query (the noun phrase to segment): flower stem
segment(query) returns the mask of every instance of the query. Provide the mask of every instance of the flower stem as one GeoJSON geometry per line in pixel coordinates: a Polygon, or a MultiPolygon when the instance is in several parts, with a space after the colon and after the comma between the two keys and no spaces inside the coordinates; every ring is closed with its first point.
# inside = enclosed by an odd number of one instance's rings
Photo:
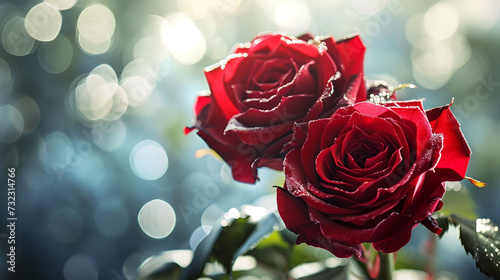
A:
{"type": "Polygon", "coordinates": [[[380,270],[378,278],[378,280],[393,280],[392,276],[395,266],[394,261],[394,257],[393,253],[386,254],[386,253],[379,252],[380,260],[380,270]]]}

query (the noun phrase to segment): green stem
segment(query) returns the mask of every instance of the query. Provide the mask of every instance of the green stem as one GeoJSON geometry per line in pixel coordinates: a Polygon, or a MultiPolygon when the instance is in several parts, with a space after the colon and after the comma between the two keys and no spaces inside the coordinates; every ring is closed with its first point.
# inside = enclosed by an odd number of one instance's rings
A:
{"type": "Polygon", "coordinates": [[[378,278],[378,280],[393,280],[392,276],[395,266],[394,261],[394,257],[393,253],[386,254],[386,253],[379,252],[380,260],[380,272],[378,278]]]}

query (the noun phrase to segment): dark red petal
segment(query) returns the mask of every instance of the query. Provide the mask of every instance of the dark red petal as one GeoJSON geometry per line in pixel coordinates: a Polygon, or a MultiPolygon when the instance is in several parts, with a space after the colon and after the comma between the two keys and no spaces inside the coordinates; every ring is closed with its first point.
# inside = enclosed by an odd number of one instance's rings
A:
{"type": "Polygon", "coordinates": [[[322,180],[327,181],[335,180],[336,179],[334,175],[335,169],[337,168],[334,159],[331,149],[323,149],[318,155],[316,159],[316,163],[315,163],[318,175],[319,175],[322,180]]]}
{"type": "Polygon", "coordinates": [[[296,74],[299,70],[299,66],[290,58],[286,59],[272,59],[266,60],[263,64],[258,66],[259,68],[255,73],[251,73],[249,77],[246,77],[248,85],[246,87],[247,90],[266,91],[291,82],[294,78],[296,74]]]}
{"type": "Polygon", "coordinates": [[[316,59],[320,54],[320,53],[317,47],[306,42],[302,40],[295,40],[297,39],[292,40],[286,39],[288,40],[283,40],[282,44],[286,49],[292,53],[294,58],[298,60],[305,60],[316,59]]]}
{"type": "Polygon", "coordinates": [[[260,110],[253,108],[251,108],[244,112],[235,116],[236,119],[247,127],[251,127],[266,126],[281,123],[285,123],[300,118],[305,115],[309,107],[314,103],[315,99],[313,96],[300,94],[285,97],[281,100],[280,104],[271,110],[260,110]]]}
{"type": "MultiPolygon", "coordinates": [[[[330,119],[330,121],[324,129],[320,146],[322,150],[323,149],[328,148],[334,145],[336,139],[340,134],[342,130],[344,130],[347,124],[350,119],[350,115],[334,114],[330,119]]],[[[339,111],[346,111],[348,110],[343,108],[351,108],[349,107],[339,108],[339,111]]],[[[351,114],[354,111],[350,110],[351,114]]]]}
{"type": "Polygon", "coordinates": [[[284,162],[284,171],[287,191],[291,193],[293,196],[302,198],[307,204],[323,211],[331,211],[332,213],[349,214],[356,213],[353,210],[345,208],[340,208],[326,202],[318,198],[311,191],[309,191],[317,187],[309,182],[302,166],[299,149],[292,149],[286,156],[284,162]]]}
{"type": "Polygon", "coordinates": [[[293,149],[286,154],[283,164],[284,168],[285,179],[287,190],[293,195],[297,197],[307,194],[306,185],[307,187],[307,181],[306,174],[303,169],[299,149],[293,149]]]}
{"type": "MultiPolygon", "coordinates": [[[[319,95],[318,90],[323,84],[323,81],[318,81],[318,71],[323,71],[323,69],[317,70],[314,61],[312,61],[302,66],[301,66],[294,80],[291,82],[295,84],[294,94],[301,94],[312,95],[317,99],[319,95]]],[[[310,108],[312,104],[310,104],[308,108],[310,108]]]]}
{"type": "Polygon", "coordinates": [[[322,112],[322,116],[327,117],[333,114],[338,107],[344,106],[351,105],[356,102],[365,101],[364,82],[364,76],[361,74],[357,74],[350,76],[346,84],[342,87],[336,90],[342,90],[339,99],[335,100],[331,98],[324,98],[324,107],[328,109],[322,112]],[[331,102],[334,101],[334,103],[331,102]]]}
{"type": "Polygon", "coordinates": [[[362,256],[362,249],[361,244],[356,244],[352,245],[343,243],[335,240],[329,239],[319,234],[321,233],[319,226],[314,226],[315,232],[310,236],[319,236],[312,239],[308,236],[309,240],[303,235],[300,235],[296,242],[299,244],[303,242],[311,246],[322,248],[327,250],[334,255],[339,258],[349,258],[353,256],[363,262],[367,260],[362,256]]]}
{"type": "Polygon", "coordinates": [[[436,220],[431,217],[432,216],[427,216],[427,218],[421,221],[422,225],[423,225],[428,229],[434,233],[436,234],[440,234],[442,231],[442,230],[439,226],[436,220]]]}
{"type": "Polygon", "coordinates": [[[358,259],[361,255],[361,246],[358,244],[350,245],[327,238],[323,235],[318,225],[316,225],[309,219],[307,206],[301,199],[294,197],[284,189],[278,187],[277,192],[277,200],[278,210],[283,221],[288,229],[298,234],[297,244],[304,242],[312,246],[326,249],[336,256],[342,258],[347,258],[355,255],[358,259]]]}
{"type": "Polygon", "coordinates": [[[416,150],[416,154],[420,154],[425,146],[428,140],[431,136],[433,132],[429,122],[425,114],[425,113],[414,107],[394,107],[390,109],[403,119],[409,121],[415,125],[416,135],[416,141],[417,145],[416,150]]]}
{"type": "Polygon", "coordinates": [[[256,179],[253,175],[251,165],[257,156],[259,156],[258,152],[255,148],[242,143],[240,139],[233,133],[223,133],[226,123],[222,112],[220,108],[216,106],[217,104],[212,102],[207,104],[199,113],[197,117],[197,121],[191,129],[198,129],[198,135],[231,166],[234,178],[239,181],[250,183],[254,183],[256,179]]]}
{"type": "Polygon", "coordinates": [[[314,35],[310,33],[306,33],[304,34],[297,38],[301,40],[302,40],[306,42],[309,40],[314,38],[314,35]]]}
{"type": "Polygon", "coordinates": [[[291,150],[295,148],[301,147],[305,141],[307,136],[307,131],[308,125],[307,121],[302,123],[295,123],[293,129],[293,137],[290,142],[286,143],[283,147],[281,154],[285,155],[291,150]]]}
{"type": "Polygon", "coordinates": [[[215,101],[221,109],[224,116],[227,120],[233,116],[239,113],[239,111],[236,107],[234,101],[229,97],[228,92],[226,92],[223,80],[223,72],[221,67],[217,67],[209,71],[206,71],[205,74],[206,78],[215,101]]]}
{"type": "Polygon", "coordinates": [[[315,222],[320,225],[322,233],[325,237],[347,243],[348,244],[357,244],[365,242],[375,242],[387,239],[394,234],[394,230],[400,228],[405,223],[407,223],[409,217],[402,216],[397,213],[393,213],[388,217],[373,227],[359,227],[355,225],[349,225],[349,223],[342,223],[339,221],[330,220],[317,210],[309,208],[310,216],[313,222],[315,222]]]}
{"type": "Polygon", "coordinates": [[[407,101],[392,101],[382,104],[383,106],[388,107],[417,107],[423,112],[425,112],[425,110],[423,106],[422,100],[409,100],[407,101]]]}
{"type": "Polygon", "coordinates": [[[402,211],[409,213],[415,216],[418,221],[423,219],[434,212],[439,203],[438,201],[442,198],[445,192],[444,181],[443,175],[441,170],[436,170],[435,172],[429,171],[422,175],[421,179],[417,185],[407,204],[402,211]]]}
{"type": "Polygon", "coordinates": [[[397,232],[393,232],[391,236],[387,239],[379,242],[373,242],[373,246],[375,249],[384,253],[391,253],[396,252],[406,245],[410,241],[412,229],[419,224],[413,223],[407,223],[412,220],[410,219],[402,222],[399,226],[397,232]]]}
{"type": "Polygon", "coordinates": [[[277,205],[278,211],[281,217],[287,228],[293,231],[294,228],[298,227],[303,225],[312,224],[309,217],[307,206],[301,199],[293,196],[285,189],[287,187],[286,185],[282,188],[277,188],[277,205]]]}
{"type": "Polygon", "coordinates": [[[200,95],[199,97],[198,95],[195,101],[194,110],[195,116],[198,116],[202,110],[208,106],[212,101],[212,99],[210,96],[206,95],[200,95]]]}
{"type": "Polygon", "coordinates": [[[320,147],[321,139],[323,133],[326,126],[330,120],[326,119],[322,119],[309,122],[307,136],[301,151],[301,158],[304,170],[308,177],[313,183],[317,184],[317,174],[316,170],[315,165],[316,158],[320,151],[320,147]]]}
{"type": "MultiPolygon", "coordinates": [[[[364,59],[365,47],[361,40],[359,36],[354,37],[338,41],[337,44],[338,49],[342,57],[342,62],[345,67],[345,71],[344,76],[349,77],[353,75],[360,74],[363,76],[363,65],[364,59]]],[[[358,91],[359,93],[357,96],[356,102],[361,102],[366,100],[366,91],[365,84],[361,83],[358,91]]]]}
{"type": "Polygon", "coordinates": [[[355,37],[348,38],[341,40],[337,41],[337,46],[342,56],[342,62],[345,64],[346,72],[349,76],[353,74],[363,73],[363,64],[365,49],[365,47],[360,38],[360,36],[353,36],[355,37]]]}
{"type": "Polygon", "coordinates": [[[419,222],[423,223],[428,229],[437,234],[439,234],[441,230],[430,216],[434,211],[438,211],[442,205],[441,199],[445,191],[444,183],[435,184],[435,178],[429,178],[432,177],[438,177],[441,176],[430,171],[426,175],[425,181],[421,183],[416,191],[419,195],[415,197],[409,206],[407,205],[403,211],[409,217],[407,226],[402,225],[399,233],[384,241],[373,245],[374,247],[387,253],[394,252],[406,245],[410,237],[411,231],[417,224],[419,222]]]}
{"type": "Polygon", "coordinates": [[[225,133],[232,132],[236,134],[242,142],[251,145],[258,145],[267,144],[274,141],[279,138],[286,134],[290,134],[292,130],[293,126],[293,122],[283,123],[279,123],[275,125],[272,124],[268,126],[251,127],[247,127],[234,118],[232,118],[229,122],[225,129],[225,133]]]}
{"type": "Polygon", "coordinates": [[[438,169],[446,169],[450,173],[445,180],[454,180],[452,181],[462,180],[465,176],[471,153],[470,149],[460,129],[460,125],[449,108],[452,104],[441,107],[431,109],[426,112],[434,133],[442,133],[444,138],[444,143],[440,161],[436,167],[438,169]]]}
{"type": "Polygon", "coordinates": [[[238,181],[246,183],[255,183],[256,179],[251,165],[257,153],[254,148],[239,142],[234,143],[234,146],[222,143],[217,137],[217,135],[210,135],[201,130],[200,129],[197,133],[207,144],[210,148],[214,150],[228,163],[231,168],[233,178],[238,181]]]}
{"type": "Polygon", "coordinates": [[[384,106],[379,105],[368,102],[361,102],[353,105],[352,106],[353,109],[359,113],[366,116],[373,117],[378,117],[387,112],[391,110],[390,109],[384,106]]]}

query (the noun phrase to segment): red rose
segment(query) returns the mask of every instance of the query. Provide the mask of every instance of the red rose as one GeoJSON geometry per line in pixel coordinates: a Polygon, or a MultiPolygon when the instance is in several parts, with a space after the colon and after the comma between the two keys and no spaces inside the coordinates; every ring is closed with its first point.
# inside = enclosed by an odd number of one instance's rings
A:
{"type": "Polygon", "coordinates": [[[238,45],[233,53],[225,60],[204,70],[212,94],[197,98],[194,108],[197,120],[194,126],[186,129],[186,133],[198,128],[198,135],[231,166],[233,177],[240,182],[254,183],[256,179],[256,168],[265,166],[282,171],[282,158],[280,154],[284,144],[291,140],[293,126],[295,122],[302,122],[330,116],[338,107],[366,100],[366,91],[363,79],[363,57],[365,49],[358,36],[335,42],[332,37],[314,38],[308,34],[298,38],[282,34],[268,34],[257,37],[250,43],[238,45]]]}
{"type": "Polygon", "coordinates": [[[278,188],[277,199],[279,212],[287,228],[298,234],[297,244],[304,242],[310,245],[326,249],[338,257],[361,256],[363,242],[371,242],[376,249],[387,253],[396,251],[403,247],[410,239],[412,229],[421,223],[435,233],[439,233],[441,229],[430,215],[442,207],[441,199],[445,192],[444,181],[463,180],[470,156],[470,151],[457,121],[449,109],[450,105],[425,111],[420,101],[392,102],[381,105],[363,102],[339,109],[330,118],[315,120],[297,125],[294,129],[293,140],[285,146],[286,156],[284,160],[285,183],[284,188],[278,188]]]}

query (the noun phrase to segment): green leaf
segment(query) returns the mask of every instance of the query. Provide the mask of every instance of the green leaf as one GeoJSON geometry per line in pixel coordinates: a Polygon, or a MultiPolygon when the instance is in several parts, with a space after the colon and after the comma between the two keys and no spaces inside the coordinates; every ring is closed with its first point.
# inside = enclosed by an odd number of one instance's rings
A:
{"type": "Polygon", "coordinates": [[[278,228],[279,220],[277,216],[272,212],[265,217],[260,220],[255,224],[256,226],[255,230],[251,233],[245,241],[238,249],[234,254],[231,265],[233,264],[236,258],[244,254],[255,247],[268,236],[276,229],[278,228]]]}
{"type": "Polygon", "coordinates": [[[180,279],[195,279],[202,275],[206,263],[212,256],[223,266],[227,274],[231,277],[232,267],[237,258],[255,247],[270,234],[277,229],[279,222],[278,217],[273,213],[267,213],[265,216],[254,222],[251,209],[247,207],[237,214],[244,217],[236,218],[229,218],[223,219],[215,225],[211,232],[202,240],[195,250],[193,259],[187,268],[183,271],[180,279]]]}
{"type": "Polygon", "coordinates": [[[448,216],[443,216],[436,219],[436,220],[439,226],[442,230],[442,231],[439,235],[440,240],[448,230],[449,228],[449,223],[452,221],[448,220],[451,218],[448,216]]]}
{"type": "Polygon", "coordinates": [[[459,227],[460,235],[460,239],[464,247],[466,252],[471,254],[479,270],[488,276],[496,279],[500,279],[500,239],[499,228],[489,219],[482,219],[470,220],[453,215],[448,218],[449,222],[459,227]]]}
{"type": "Polygon", "coordinates": [[[323,261],[301,264],[290,271],[290,275],[292,279],[303,280],[328,280],[332,279],[339,280],[358,279],[363,280],[367,279],[364,273],[357,263],[352,260],[354,259],[339,259],[335,257],[332,257],[323,261]]]}
{"type": "Polygon", "coordinates": [[[248,222],[249,216],[244,218],[238,218],[234,220],[228,225],[223,228],[213,248],[213,254],[217,261],[221,263],[225,269],[228,276],[232,270],[232,266],[234,262],[236,253],[240,251],[239,248],[246,244],[246,242],[252,234],[256,227],[256,224],[248,222]]]}
{"type": "Polygon", "coordinates": [[[181,271],[181,267],[185,267],[190,261],[192,257],[192,252],[189,250],[172,250],[159,253],[147,259],[140,265],[135,274],[134,279],[139,280],[150,280],[173,279],[177,279],[181,271]]]}
{"type": "Polygon", "coordinates": [[[283,273],[287,271],[291,251],[294,244],[290,244],[282,235],[283,230],[281,231],[274,231],[263,240],[253,249],[246,254],[253,256],[257,259],[259,263],[266,265],[267,267],[276,268],[283,273]]]}
{"type": "Polygon", "coordinates": [[[273,231],[273,232],[260,242],[255,249],[263,249],[271,247],[277,247],[287,249],[289,249],[293,244],[288,243],[284,238],[282,234],[280,233],[283,231],[273,231]]]}
{"type": "Polygon", "coordinates": [[[223,228],[221,224],[217,223],[212,229],[208,235],[202,240],[196,248],[191,261],[187,268],[183,270],[181,274],[179,279],[183,280],[196,279],[201,276],[206,263],[212,254],[214,246],[218,239],[223,228]]]}

